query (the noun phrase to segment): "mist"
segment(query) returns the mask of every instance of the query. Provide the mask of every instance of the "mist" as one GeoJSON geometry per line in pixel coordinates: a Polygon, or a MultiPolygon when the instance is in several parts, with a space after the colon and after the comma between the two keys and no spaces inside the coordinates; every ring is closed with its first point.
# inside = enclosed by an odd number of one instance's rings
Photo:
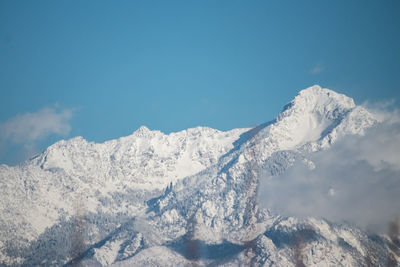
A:
{"type": "Polygon", "coordinates": [[[259,195],[260,206],[269,209],[273,212],[288,216],[324,218],[334,222],[346,222],[358,225],[366,230],[382,233],[388,231],[388,225],[400,215],[400,123],[397,115],[392,114],[390,118],[370,129],[362,136],[348,136],[337,142],[328,150],[313,154],[309,157],[315,164],[315,168],[311,169],[302,162],[297,162],[282,174],[274,177],[263,177],[260,184],[259,195]]]}

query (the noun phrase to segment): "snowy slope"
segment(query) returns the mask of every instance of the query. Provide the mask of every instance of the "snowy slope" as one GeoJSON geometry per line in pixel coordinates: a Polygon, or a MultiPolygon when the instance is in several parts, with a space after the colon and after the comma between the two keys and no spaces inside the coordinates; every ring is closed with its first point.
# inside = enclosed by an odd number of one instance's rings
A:
{"type": "Polygon", "coordinates": [[[183,266],[192,264],[232,266],[243,265],[292,266],[301,263],[307,266],[361,266],[367,262],[384,266],[388,262],[399,262],[400,253],[395,244],[384,237],[372,237],[353,226],[332,224],[323,220],[287,218],[261,210],[257,202],[258,185],[262,177],[281,173],[298,159],[313,167],[308,155],[331,146],[335,141],[348,135],[359,134],[378,123],[378,118],[362,107],[356,106],[351,98],[314,85],[302,91],[289,103],[275,120],[250,129],[237,129],[226,132],[200,127],[168,135],[142,127],[129,136],[99,144],[91,143],[80,137],[54,144],[39,156],[16,167],[0,166],[1,187],[0,212],[0,262],[5,264],[48,265],[79,264],[91,266],[183,266]]]}
{"type": "Polygon", "coordinates": [[[19,247],[23,247],[43,233],[45,229],[63,220],[68,220],[80,211],[93,214],[105,214],[110,217],[120,213],[125,217],[135,215],[145,209],[145,200],[170,183],[196,173],[216,163],[219,157],[231,149],[235,140],[247,129],[240,129],[224,132],[204,127],[200,127],[166,135],[158,131],[150,131],[147,127],[142,127],[131,135],[99,144],[89,142],[81,137],[55,143],[40,155],[18,166],[12,167],[0,165],[1,188],[0,211],[0,245],[11,242],[19,247]]]}
{"type": "Polygon", "coordinates": [[[367,111],[360,107],[356,107],[350,98],[316,86],[300,92],[298,96],[288,105],[275,121],[270,124],[255,130],[250,138],[242,143],[235,149],[221,158],[219,164],[214,166],[192,177],[187,178],[179,182],[154,204],[155,215],[153,219],[161,230],[159,236],[166,235],[166,239],[179,237],[181,233],[187,233],[187,220],[192,220],[196,226],[192,233],[194,239],[198,238],[210,243],[217,243],[226,240],[235,243],[243,244],[252,240],[262,233],[269,221],[263,213],[258,211],[256,196],[260,177],[267,174],[276,174],[288,167],[298,158],[305,158],[304,154],[326,148],[338,138],[347,134],[361,134],[365,128],[373,125],[377,121],[367,111]],[[324,127],[321,131],[321,123],[324,127]]]}

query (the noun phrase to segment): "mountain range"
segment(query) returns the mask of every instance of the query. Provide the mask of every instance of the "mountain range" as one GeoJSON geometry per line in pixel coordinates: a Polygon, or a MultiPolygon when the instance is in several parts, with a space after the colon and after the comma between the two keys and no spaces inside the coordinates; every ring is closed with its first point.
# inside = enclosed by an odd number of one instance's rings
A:
{"type": "Polygon", "coordinates": [[[226,132],[204,127],[199,127],[168,134],[142,126],[131,135],[102,143],[89,142],[81,137],[60,141],[50,146],[42,153],[16,166],[0,165],[0,265],[11,266],[263,266],[400,266],[400,238],[370,233],[354,224],[333,222],[320,218],[287,216],[259,206],[260,181],[283,173],[297,161],[311,169],[316,167],[310,156],[324,150],[329,150],[334,143],[349,136],[362,135],[370,128],[379,127],[380,117],[363,107],[355,105],[353,99],[316,85],[299,92],[297,96],[285,106],[276,119],[251,128],[234,129],[226,132]]]}

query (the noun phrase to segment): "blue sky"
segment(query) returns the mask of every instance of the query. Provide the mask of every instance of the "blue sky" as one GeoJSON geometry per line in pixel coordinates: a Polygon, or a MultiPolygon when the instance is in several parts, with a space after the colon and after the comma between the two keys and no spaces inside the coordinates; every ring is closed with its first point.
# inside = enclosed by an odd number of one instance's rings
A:
{"type": "Polygon", "coordinates": [[[382,101],[399,98],[400,70],[400,1],[394,1],[179,1],[11,1],[2,0],[0,6],[0,163],[14,164],[42,150],[55,141],[80,135],[88,140],[99,142],[130,134],[142,125],[168,133],[200,125],[225,130],[233,128],[254,126],[274,118],[285,104],[293,98],[299,90],[317,84],[351,96],[358,104],[367,101],[382,101]]]}

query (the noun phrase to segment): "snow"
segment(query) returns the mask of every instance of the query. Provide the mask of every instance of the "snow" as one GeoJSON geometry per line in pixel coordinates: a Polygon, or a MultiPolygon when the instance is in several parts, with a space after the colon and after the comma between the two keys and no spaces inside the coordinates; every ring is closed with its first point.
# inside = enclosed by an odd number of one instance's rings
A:
{"type": "Polygon", "coordinates": [[[51,246],[52,242],[68,242],[62,238],[75,231],[79,224],[83,229],[83,242],[86,247],[93,246],[83,260],[101,266],[150,266],[217,265],[226,266],[249,265],[294,266],[294,257],[300,250],[306,266],[351,266],[364,264],[366,249],[373,244],[384,259],[391,252],[383,242],[371,240],[364,232],[353,227],[330,224],[323,220],[313,218],[301,219],[292,217],[284,218],[259,208],[257,202],[259,179],[265,173],[272,175],[282,172],[297,160],[301,160],[311,168],[315,168],[314,163],[307,158],[308,154],[330,147],[337,140],[353,134],[363,134],[366,129],[375,125],[378,118],[362,107],[356,106],[351,98],[316,85],[302,91],[290,102],[273,122],[250,129],[235,129],[225,132],[205,127],[198,127],[178,132],[167,134],[143,126],[128,136],[102,143],[87,142],[82,136],[57,142],[37,157],[18,166],[0,165],[0,264],[18,265],[23,262],[34,265],[33,259],[23,255],[9,255],[9,243],[15,247],[14,251],[27,251],[40,260],[51,260],[59,265],[65,264],[70,257],[68,245],[63,249],[51,246]],[[35,244],[44,244],[45,255],[43,259],[36,255],[35,244]],[[292,246],[299,236],[307,241],[300,249],[292,246]],[[187,248],[198,254],[200,258],[188,255],[187,248]]]}
{"type": "MultiPolygon", "coordinates": [[[[141,252],[134,257],[125,261],[120,262],[110,265],[114,267],[137,266],[163,266],[167,267],[169,266],[173,267],[178,266],[190,266],[191,262],[187,260],[181,255],[177,253],[170,250],[164,246],[155,246],[141,252]]],[[[202,264],[198,264],[197,266],[202,266],[202,264]]]]}
{"type": "Polygon", "coordinates": [[[109,242],[105,243],[102,247],[97,249],[97,248],[94,249],[95,253],[94,257],[98,262],[104,266],[106,266],[112,264],[115,260],[118,255],[118,252],[123,241],[121,240],[116,241],[118,242],[109,242]]]}

